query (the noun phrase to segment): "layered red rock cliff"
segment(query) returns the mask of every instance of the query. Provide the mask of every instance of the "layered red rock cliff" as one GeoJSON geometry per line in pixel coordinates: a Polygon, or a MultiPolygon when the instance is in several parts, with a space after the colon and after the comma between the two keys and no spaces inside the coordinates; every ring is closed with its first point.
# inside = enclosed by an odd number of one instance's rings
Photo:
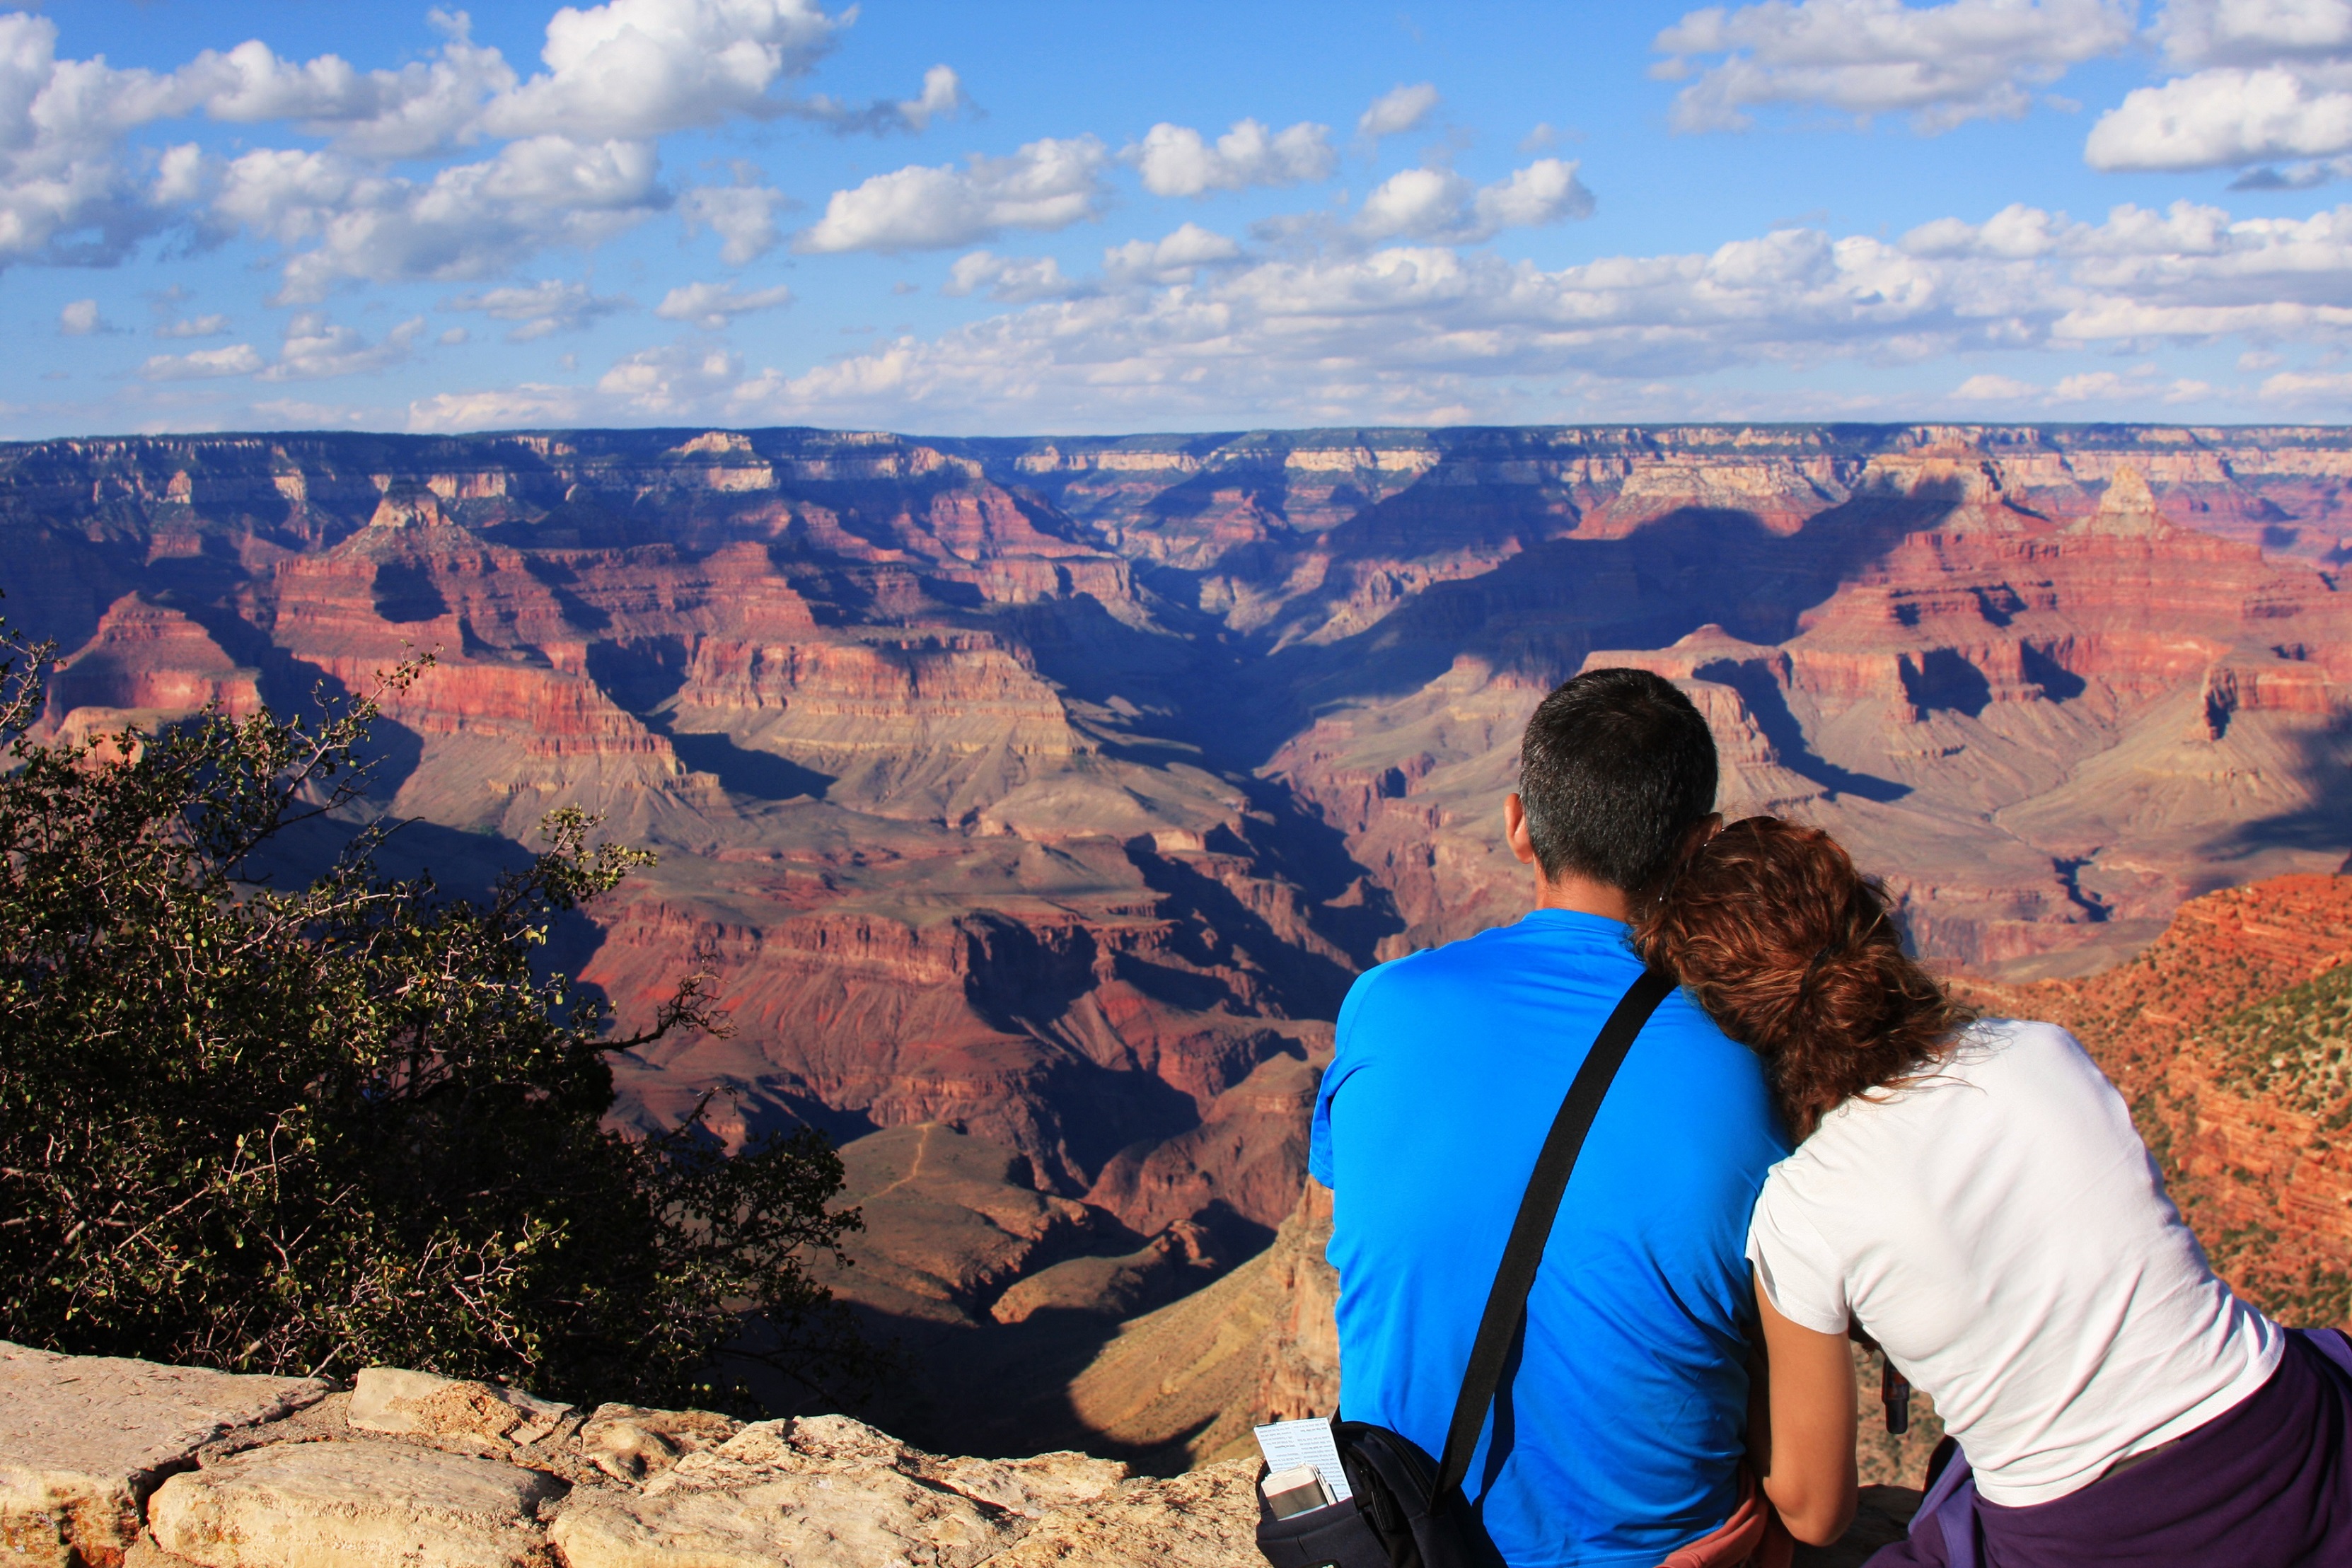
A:
{"type": "MultiPolygon", "coordinates": [[[[2336,863],[2300,826],[2329,816],[2341,791],[2352,620],[2332,578],[2313,567],[2179,526],[2161,514],[2137,471],[2122,467],[2102,509],[2066,524],[2027,511],[1981,457],[1979,486],[1930,515],[1913,510],[1948,458],[1875,461],[1843,512],[1871,546],[1770,643],[1706,624],[1663,645],[1611,644],[1582,654],[1581,665],[1642,664],[1679,681],[1711,717],[1725,763],[1724,810],[1795,815],[1833,829],[1896,888],[1923,950],[1979,967],[2112,959],[2146,940],[2185,896],[2252,874],[2336,863]]],[[[1459,935],[1490,920],[1519,873],[1499,852],[1494,801],[1506,788],[1517,727],[1549,682],[1497,661],[1457,654],[1450,670],[1409,695],[1343,702],[1284,745],[1272,768],[1393,876],[1409,944],[1459,935]]],[[[1794,538],[1831,526],[1825,512],[1794,538]]]]}

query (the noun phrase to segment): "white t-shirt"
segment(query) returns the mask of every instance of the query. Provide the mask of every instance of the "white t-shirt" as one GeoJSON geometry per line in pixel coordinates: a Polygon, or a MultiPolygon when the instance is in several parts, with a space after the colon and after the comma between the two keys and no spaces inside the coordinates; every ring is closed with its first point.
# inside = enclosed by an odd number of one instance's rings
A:
{"type": "Polygon", "coordinates": [[[1774,1307],[1797,1325],[1843,1334],[1852,1315],[1934,1405],[1970,1462],[1979,1494],[1996,1504],[2024,1506],[2058,1499],[2096,1479],[2112,1463],[2200,1427],[2254,1393],[2278,1365],[2284,1333],[2220,1282],[2171,1201],[2119,1095],[2069,1033],[2050,1024],[1987,1019],[1966,1030],[1951,1056],[1918,1086],[1840,1105],[1766,1180],[1753,1217],[1748,1250],[1774,1307]]]}

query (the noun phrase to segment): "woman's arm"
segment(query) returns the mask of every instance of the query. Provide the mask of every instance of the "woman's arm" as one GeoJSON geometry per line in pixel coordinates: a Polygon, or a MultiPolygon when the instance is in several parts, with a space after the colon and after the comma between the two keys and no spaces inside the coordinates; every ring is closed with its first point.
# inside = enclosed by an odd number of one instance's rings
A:
{"type": "Polygon", "coordinates": [[[1767,1365],[1765,1396],[1751,1403],[1750,1458],[1767,1495],[1792,1535],[1808,1544],[1825,1545],[1835,1541],[1853,1521],[1856,1507],[1856,1395],[1851,1349],[1845,1336],[1822,1333],[1790,1322],[1773,1307],[1759,1278],[1756,1293],[1764,1335],[1767,1365]]]}

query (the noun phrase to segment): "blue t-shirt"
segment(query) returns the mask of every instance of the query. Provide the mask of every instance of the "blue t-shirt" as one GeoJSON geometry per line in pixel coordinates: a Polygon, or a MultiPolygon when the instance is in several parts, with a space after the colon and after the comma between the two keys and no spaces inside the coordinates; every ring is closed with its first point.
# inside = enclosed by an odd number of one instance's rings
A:
{"type": "MultiPolygon", "coordinates": [[[[1745,1242],[1752,1207],[1769,1167],[1789,1152],[1757,1056],[1722,1035],[1684,992],[1666,998],[1633,1047],[1595,1120],[1567,1191],[1530,1298],[1528,1324],[1465,1485],[1510,1568],[1654,1564],[1724,1521],[1736,1505],[1749,1383],[1746,1364],[1755,1310],[1745,1242]]],[[[1318,1097],[1308,1168],[1336,1194],[1330,1260],[1341,1277],[1338,1316],[1344,1417],[1391,1427],[1438,1456],[1508,1230],[1544,1137],[1596,1033],[1641,968],[1621,923],[1572,912],[1538,909],[1514,925],[1377,967],[1356,980],[1339,1016],[1337,1052],[1318,1097]]]]}

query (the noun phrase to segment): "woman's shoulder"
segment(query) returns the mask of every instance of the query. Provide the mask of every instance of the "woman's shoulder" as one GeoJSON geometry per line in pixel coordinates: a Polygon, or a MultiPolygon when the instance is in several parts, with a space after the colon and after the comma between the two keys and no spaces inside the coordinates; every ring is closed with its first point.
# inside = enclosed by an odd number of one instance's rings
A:
{"type": "Polygon", "coordinates": [[[1979,1018],[1958,1033],[1948,1056],[1921,1078],[1923,1088],[1942,1078],[1981,1083],[2010,1079],[2089,1081],[2104,1075],[2083,1044],[2065,1027],[2051,1021],[1989,1016],[1979,1018]]]}
{"type": "Polygon", "coordinates": [[[1832,1160],[1855,1145],[1874,1145],[1885,1139],[1905,1140],[1923,1121],[1948,1119],[1964,1101],[1988,1104],[2016,1092],[2038,1092],[2042,1085],[2055,1082],[2100,1080],[2099,1070],[2072,1034],[2057,1023],[1985,1016],[1960,1029],[1939,1056],[1901,1081],[1850,1098],[1825,1114],[1814,1133],[1790,1155],[1793,1166],[1832,1160]]]}
{"type": "Polygon", "coordinates": [[[2076,1038],[2063,1025],[2050,1021],[1989,1014],[1979,1017],[1958,1032],[1956,1043],[1985,1050],[2022,1048],[2028,1051],[2057,1051],[2080,1052],[2082,1049],[2076,1038]]]}
{"type": "Polygon", "coordinates": [[[2045,1107],[2083,1105],[2077,1088],[2087,1089],[2105,1081],[2074,1036],[2057,1023],[1986,1016],[1959,1030],[1941,1056],[1902,1082],[1848,1099],[1823,1116],[1817,1129],[1770,1171],[1760,1212],[1778,1211],[1786,1221],[1872,1207],[1885,1197],[1889,1185],[1906,1186],[1904,1172],[1976,1159],[2013,1134],[2022,1123],[2043,1119],[2045,1107]]]}
{"type": "Polygon", "coordinates": [[[1937,1057],[1895,1084],[1850,1099],[1830,1114],[1864,1116],[1887,1107],[1906,1105],[1966,1086],[2021,1073],[2034,1074],[2096,1069],[2074,1035],[2053,1022],[1988,1015],[1976,1019],[1957,1032],[1937,1057]]]}

